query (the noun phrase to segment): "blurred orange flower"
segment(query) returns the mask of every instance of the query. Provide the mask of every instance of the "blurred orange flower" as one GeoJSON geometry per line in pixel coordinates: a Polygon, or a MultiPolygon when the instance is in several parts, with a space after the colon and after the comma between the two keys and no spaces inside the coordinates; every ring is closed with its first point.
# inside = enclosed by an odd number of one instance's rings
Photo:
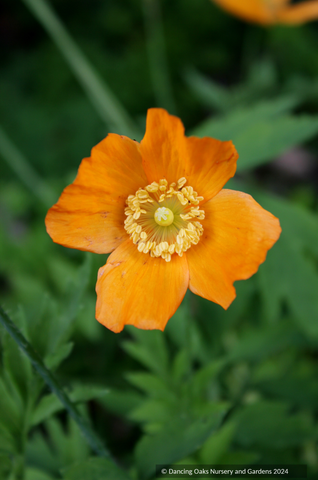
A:
{"type": "Polygon", "coordinates": [[[250,22],[265,25],[269,25],[277,23],[295,25],[304,23],[308,21],[318,19],[318,0],[306,0],[301,3],[291,5],[291,0],[212,0],[222,8],[230,13],[250,22]]]}
{"type": "Polygon", "coordinates": [[[281,231],[278,219],[264,209],[245,193],[222,189],[225,183],[235,174],[238,155],[231,141],[224,142],[210,138],[185,137],[182,122],[162,109],[150,109],[147,116],[146,133],[140,144],[123,136],[111,134],[92,149],[91,156],[82,161],[75,181],[64,190],[59,200],[49,211],[46,218],[47,231],[54,241],[65,246],[103,254],[112,252],[105,266],[99,270],[96,289],[97,293],[96,319],[114,332],[120,332],[126,323],[144,329],[163,329],[180,304],[188,288],[193,292],[227,309],[236,296],[233,281],[252,276],[264,260],[267,252],[278,239],[281,231]]]}

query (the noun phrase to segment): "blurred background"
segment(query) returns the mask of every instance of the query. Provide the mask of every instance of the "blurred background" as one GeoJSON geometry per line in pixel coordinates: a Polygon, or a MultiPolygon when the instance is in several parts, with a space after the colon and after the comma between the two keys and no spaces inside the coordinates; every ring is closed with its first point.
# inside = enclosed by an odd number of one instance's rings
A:
{"type": "Polygon", "coordinates": [[[156,464],[307,464],[311,478],[317,476],[318,402],[318,225],[317,220],[318,144],[318,21],[298,26],[273,25],[265,27],[232,17],[209,0],[96,0],[86,1],[56,0],[2,0],[0,12],[1,75],[0,86],[0,302],[62,384],[106,444],[123,470],[98,462],[77,427],[39,379],[12,339],[1,328],[0,429],[0,480],[96,479],[152,479],[156,464]],[[279,218],[284,232],[255,276],[244,282],[236,282],[237,298],[228,311],[189,293],[163,333],[142,331],[129,327],[116,336],[94,320],[96,275],[107,256],[87,254],[55,245],[45,231],[44,220],[48,208],[56,202],[63,188],[74,180],[81,159],[90,155],[90,149],[110,132],[125,134],[140,141],[143,135],[147,108],[158,106],[182,118],[187,135],[207,136],[233,141],[240,155],[237,174],[227,187],[250,193],[263,206],[279,218]]]}

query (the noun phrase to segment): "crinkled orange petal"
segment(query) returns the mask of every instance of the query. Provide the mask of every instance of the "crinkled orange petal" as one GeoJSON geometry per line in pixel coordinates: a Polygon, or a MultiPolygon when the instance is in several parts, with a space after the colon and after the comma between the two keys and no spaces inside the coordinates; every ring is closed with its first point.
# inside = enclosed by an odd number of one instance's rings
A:
{"type": "Polygon", "coordinates": [[[267,25],[273,23],[275,18],[275,12],[278,5],[279,1],[275,0],[212,0],[222,8],[232,14],[247,21],[267,25]]]}
{"type": "Polygon", "coordinates": [[[187,184],[193,187],[195,191],[207,201],[219,192],[226,182],[235,174],[238,155],[234,146],[231,141],[225,142],[210,138],[184,137],[184,127],[180,119],[169,114],[164,109],[150,109],[147,116],[146,133],[140,145],[140,151],[142,156],[144,169],[147,175],[149,182],[158,181],[163,178],[167,179],[169,183],[175,182],[182,177],[187,178],[187,184]]]}
{"type": "Polygon", "coordinates": [[[189,274],[187,260],[185,255],[180,258],[177,254],[173,255],[170,262],[166,262],[161,258],[153,258],[149,255],[138,252],[136,245],[129,239],[120,245],[109,257],[106,265],[99,270],[96,288],[97,295],[96,314],[97,320],[108,328],[115,332],[121,331],[126,323],[142,329],[155,329],[164,330],[166,323],[175,312],[180,304],[187,290],[189,281],[189,274]]]}
{"type": "Polygon", "coordinates": [[[305,22],[318,19],[318,1],[316,0],[314,1],[305,1],[296,5],[292,5],[279,11],[277,14],[277,22],[287,24],[293,25],[305,23],[305,22]]]}
{"type": "Polygon", "coordinates": [[[187,185],[191,185],[199,195],[204,197],[202,204],[214,197],[223,187],[229,178],[233,177],[236,171],[236,163],[238,158],[238,154],[232,142],[230,141],[222,141],[207,137],[203,138],[191,137],[185,138],[189,162],[185,176],[187,179],[187,185]]]}
{"type": "Polygon", "coordinates": [[[67,247],[99,253],[109,253],[128,237],[124,229],[124,214],[125,202],[128,196],[135,193],[137,189],[147,184],[147,179],[143,170],[140,156],[138,143],[126,137],[110,133],[105,139],[92,149],[91,157],[83,160],[81,164],[75,181],[64,190],[59,200],[48,212],[46,219],[47,230],[53,241],[67,247]]]}
{"type": "Polygon", "coordinates": [[[244,193],[224,189],[204,206],[205,214],[205,220],[201,221],[204,231],[199,243],[187,251],[187,256],[190,274],[190,280],[189,287],[192,292],[216,303],[227,309],[236,296],[235,289],[233,285],[234,281],[248,278],[258,270],[259,265],[265,261],[267,251],[272,247],[279,237],[281,230],[279,222],[272,214],[265,210],[250,196],[244,193]]]}
{"type": "Polygon", "coordinates": [[[146,131],[143,139],[140,144],[140,152],[142,156],[143,167],[150,183],[154,181],[158,182],[161,178],[166,178],[169,183],[174,182],[180,178],[185,176],[187,163],[188,163],[184,138],[184,127],[180,119],[169,114],[166,110],[157,108],[148,109],[146,124],[146,131]]]}

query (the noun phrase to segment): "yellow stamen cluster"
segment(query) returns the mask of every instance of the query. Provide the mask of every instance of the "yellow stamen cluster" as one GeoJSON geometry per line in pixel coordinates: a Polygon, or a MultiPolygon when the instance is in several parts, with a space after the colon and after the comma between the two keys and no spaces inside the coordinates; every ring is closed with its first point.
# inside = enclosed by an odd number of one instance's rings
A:
{"type": "Polygon", "coordinates": [[[158,182],[154,182],[144,188],[140,188],[135,195],[130,195],[127,200],[125,228],[139,252],[148,253],[153,257],[161,257],[168,262],[172,254],[176,253],[180,256],[193,245],[198,243],[203,232],[203,227],[199,221],[205,218],[204,210],[199,210],[199,203],[203,200],[191,186],[185,187],[186,178],[182,177],[175,183],[168,184],[167,179],[162,179],[158,182]],[[171,221],[165,221],[169,217],[171,221]]]}

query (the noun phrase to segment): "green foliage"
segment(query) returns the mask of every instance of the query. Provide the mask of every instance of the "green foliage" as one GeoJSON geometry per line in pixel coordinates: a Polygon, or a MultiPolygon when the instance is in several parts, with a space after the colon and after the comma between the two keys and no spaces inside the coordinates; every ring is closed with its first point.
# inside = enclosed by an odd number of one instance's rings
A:
{"type": "MultiPolygon", "coordinates": [[[[42,398],[34,409],[31,422],[33,426],[38,424],[42,422],[48,418],[55,413],[62,410],[63,408],[58,398],[53,394],[49,394],[51,395],[46,395],[42,398]]],[[[69,397],[74,404],[79,403],[86,402],[100,396],[103,396],[109,392],[105,388],[97,387],[86,385],[80,386],[75,386],[70,393],[69,397]]]]}
{"type": "Polygon", "coordinates": [[[219,425],[222,417],[226,411],[226,407],[222,406],[213,406],[208,415],[191,422],[185,418],[176,418],[168,424],[162,431],[155,435],[147,435],[139,442],[136,448],[136,464],[142,478],[148,478],[153,476],[155,471],[154,467],[159,464],[168,465],[178,461],[186,457],[201,446],[208,437],[219,425]]]}
{"type": "Polygon", "coordinates": [[[64,471],[64,475],[63,480],[84,480],[88,479],[93,480],[103,480],[107,478],[110,478],[114,480],[129,480],[129,478],[122,470],[117,467],[111,462],[106,459],[95,458],[91,458],[84,462],[80,462],[69,468],[64,471]]]}
{"type": "Polygon", "coordinates": [[[6,330],[0,329],[0,480],[140,480],[154,477],[155,464],[218,464],[307,463],[310,479],[318,476],[317,434],[318,266],[317,178],[318,91],[317,32],[314,26],[261,28],[236,20],[206,0],[147,1],[147,10],[136,0],[94,0],[92,8],[66,1],[4,0],[5,22],[1,93],[0,170],[0,302],[47,369],[54,373],[85,424],[94,428],[117,460],[95,456],[78,425],[32,367],[29,360],[6,330]],[[55,245],[45,232],[44,219],[47,207],[56,201],[63,188],[74,179],[80,161],[110,131],[141,139],[147,107],[171,105],[191,134],[233,141],[239,153],[238,167],[239,181],[229,181],[229,187],[249,193],[264,207],[280,219],[282,234],[253,279],[235,283],[237,298],[227,311],[189,292],[163,333],[126,327],[120,335],[110,333],[94,320],[96,271],[106,260],[105,256],[84,254],[55,245]],[[283,163],[276,160],[283,153],[283,163]]]}
{"type": "Polygon", "coordinates": [[[219,118],[214,117],[195,128],[191,133],[199,137],[208,136],[223,140],[232,140],[240,155],[237,165],[239,171],[256,167],[278,156],[287,150],[316,136],[318,132],[318,117],[302,115],[293,115],[285,113],[297,104],[296,98],[290,97],[279,97],[274,100],[263,102],[231,112],[219,118]]]}
{"type": "Polygon", "coordinates": [[[283,403],[265,401],[261,401],[245,407],[237,414],[237,420],[239,424],[236,436],[236,440],[240,445],[249,446],[260,446],[275,449],[298,446],[314,438],[314,429],[312,424],[312,420],[305,412],[292,415],[288,412],[289,406],[283,403]]]}
{"type": "Polygon", "coordinates": [[[200,461],[204,464],[223,464],[222,458],[224,454],[226,454],[233,440],[234,435],[236,430],[236,423],[232,422],[227,422],[213,435],[206,441],[200,452],[200,461]]]}
{"type": "Polygon", "coordinates": [[[307,360],[302,360],[291,367],[291,363],[282,362],[276,366],[273,362],[267,362],[255,371],[253,381],[257,388],[265,394],[287,402],[288,400],[291,405],[304,408],[314,408],[317,403],[318,395],[318,389],[315,381],[316,371],[316,366],[311,362],[307,360]]]}
{"type": "Polygon", "coordinates": [[[66,425],[62,425],[61,422],[54,418],[51,418],[44,423],[45,434],[38,430],[32,434],[26,450],[27,463],[31,464],[29,468],[36,468],[38,472],[44,475],[51,475],[55,478],[60,478],[60,473],[62,469],[76,462],[79,462],[89,458],[90,450],[87,444],[75,422],[68,420],[66,425]]]}
{"type": "Polygon", "coordinates": [[[5,455],[6,454],[1,454],[0,457],[0,479],[5,479],[9,477],[10,471],[12,468],[12,464],[9,456],[5,455]]]}
{"type": "MultiPolygon", "coordinates": [[[[270,208],[272,212],[280,218],[283,232],[276,249],[269,252],[267,260],[260,272],[261,291],[268,306],[267,313],[270,320],[278,316],[282,299],[287,301],[289,306],[301,328],[309,337],[316,341],[318,332],[316,318],[318,318],[318,305],[317,301],[318,275],[312,258],[317,257],[317,243],[318,227],[316,215],[310,213],[292,204],[273,198],[265,197],[263,206],[270,208]],[[269,294],[272,301],[267,301],[269,294]]],[[[261,195],[260,201],[264,199],[261,195]]]]}
{"type": "MultiPolygon", "coordinates": [[[[254,103],[260,98],[272,95],[277,88],[278,80],[278,73],[273,63],[267,59],[262,59],[249,65],[246,77],[243,82],[233,86],[231,88],[227,88],[200,73],[200,72],[190,68],[186,73],[185,78],[189,86],[203,105],[209,105],[212,109],[225,113],[254,103]]],[[[296,107],[307,93],[303,92],[300,94],[297,90],[293,96],[286,100],[290,107],[296,107]]]]}
{"type": "MultiPolygon", "coordinates": [[[[127,342],[123,344],[124,349],[133,357],[151,370],[164,378],[168,375],[168,352],[166,344],[160,332],[156,331],[148,332],[147,338],[147,342],[143,341],[138,347],[134,342],[127,342]]],[[[144,332],[134,329],[129,329],[136,339],[144,339],[144,332]]]]}
{"type": "MultiPolygon", "coordinates": [[[[83,457],[80,453],[76,456],[77,448],[81,449],[84,441],[85,451],[90,452],[83,439],[78,442],[78,434],[71,423],[70,438],[63,440],[63,430],[51,416],[64,408],[59,399],[53,394],[49,394],[45,391],[43,382],[32,369],[30,359],[18,348],[23,345],[16,342],[16,337],[11,336],[13,332],[6,327],[7,331],[1,329],[2,351],[2,368],[0,372],[0,392],[1,396],[0,423],[0,450],[9,453],[14,460],[11,465],[4,456],[4,471],[11,470],[13,475],[23,475],[23,470],[27,476],[31,476],[31,471],[37,477],[45,479],[45,472],[29,470],[26,462],[26,469],[20,459],[25,458],[27,463],[27,455],[26,451],[28,438],[33,428],[48,419],[47,427],[51,438],[55,441],[63,453],[61,463],[62,467],[72,461],[73,446],[76,459],[83,457]]],[[[67,289],[67,301],[62,303],[65,312],[59,313],[55,302],[46,296],[39,312],[31,318],[27,318],[21,309],[16,317],[16,321],[22,331],[42,355],[45,362],[52,368],[58,368],[61,362],[71,353],[72,347],[69,337],[72,333],[72,322],[76,318],[81,299],[87,286],[90,270],[90,257],[86,256],[83,266],[79,269],[78,279],[67,289]],[[37,335],[40,330],[41,336],[37,335]]],[[[88,385],[74,385],[70,396],[73,403],[82,403],[107,393],[104,388],[88,385]]],[[[1,312],[1,320],[5,326],[6,320],[1,312]]],[[[40,445],[44,445],[42,439],[37,446],[41,451],[40,445]]],[[[35,434],[35,439],[40,439],[40,434],[35,434]]],[[[48,447],[43,447],[44,451],[48,451],[48,447]]],[[[48,467],[46,462],[42,468],[48,467]]]]}

